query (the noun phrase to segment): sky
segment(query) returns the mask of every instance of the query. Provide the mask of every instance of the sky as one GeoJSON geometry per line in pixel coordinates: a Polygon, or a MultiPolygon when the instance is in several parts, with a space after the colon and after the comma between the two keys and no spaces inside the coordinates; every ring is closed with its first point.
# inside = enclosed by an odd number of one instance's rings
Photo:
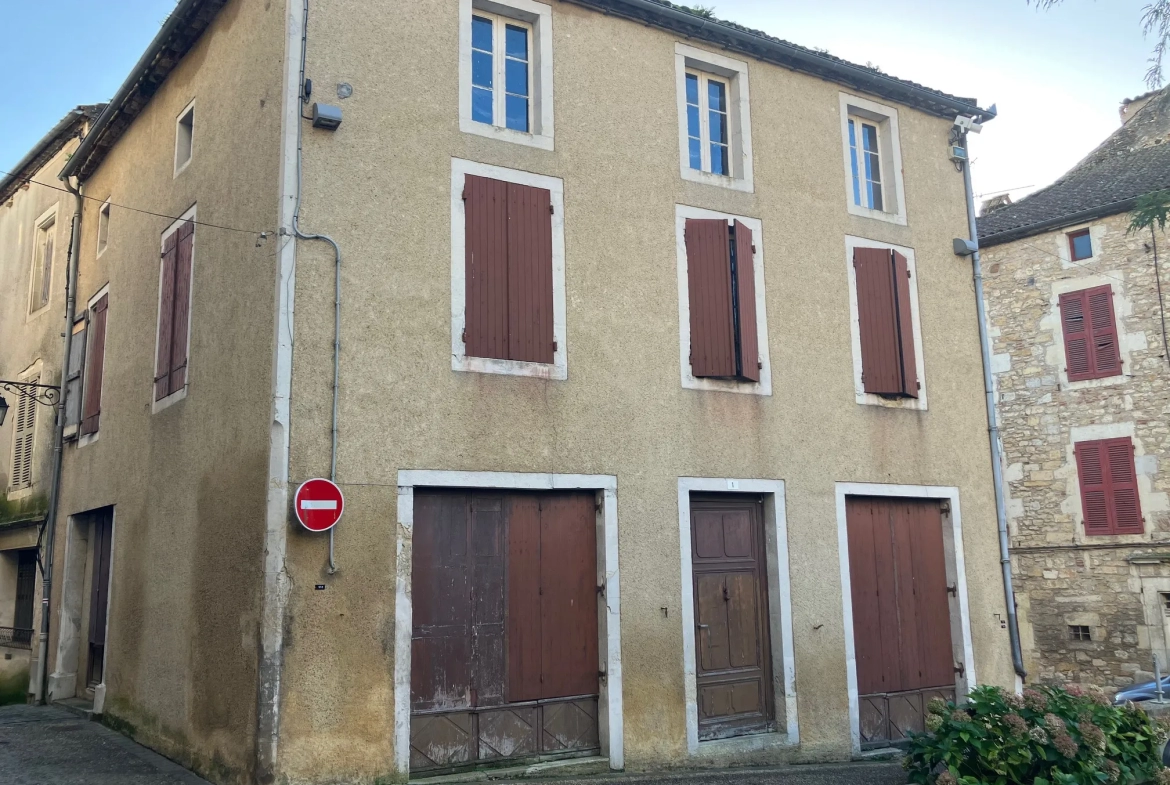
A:
{"type": "MultiPolygon", "coordinates": [[[[981,106],[997,105],[999,114],[970,145],[976,194],[984,197],[1007,191],[1015,198],[1053,181],[1083,157],[1119,125],[1119,101],[1145,92],[1144,76],[1153,42],[1143,39],[1140,28],[1141,9],[1149,0],[1070,0],[1043,12],[1021,0],[814,0],[703,0],[719,16],[804,46],[823,48],[849,61],[874,64],[887,73],[956,95],[977,98],[981,106]]],[[[122,83],[174,5],[174,0],[0,0],[0,15],[7,33],[0,55],[0,72],[8,82],[9,110],[0,113],[0,169],[7,171],[75,105],[108,100],[122,83]],[[89,40],[105,41],[101,48],[76,43],[89,40]]]]}

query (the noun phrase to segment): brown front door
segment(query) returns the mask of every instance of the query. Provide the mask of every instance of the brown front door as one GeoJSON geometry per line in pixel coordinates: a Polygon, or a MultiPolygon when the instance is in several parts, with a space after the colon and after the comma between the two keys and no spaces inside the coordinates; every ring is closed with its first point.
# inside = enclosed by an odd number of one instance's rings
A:
{"type": "Polygon", "coordinates": [[[413,596],[411,771],[434,771],[516,759],[583,753],[599,750],[598,721],[599,668],[595,502],[593,493],[529,493],[418,491],[415,495],[412,585],[413,596]]]}
{"type": "Polygon", "coordinates": [[[849,497],[846,504],[851,588],[862,745],[866,748],[904,741],[909,731],[923,732],[926,704],[933,698],[955,699],[955,666],[951,643],[951,620],[942,529],[942,511],[939,500],[865,497],[849,497]]]}
{"type": "Polygon", "coordinates": [[[93,546],[92,557],[92,574],[89,613],[89,648],[87,685],[92,686],[102,683],[104,676],[104,659],[109,591],[112,525],[111,516],[107,513],[100,513],[93,516],[92,533],[93,546]]]}
{"type": "Polygon", "coordinates": [[[696,670],[700,739],[706,740],[769,731],[775,726],[762,504],[758,498],[693,494],[691,506],[692,564],[696,634],[696,670]]]}

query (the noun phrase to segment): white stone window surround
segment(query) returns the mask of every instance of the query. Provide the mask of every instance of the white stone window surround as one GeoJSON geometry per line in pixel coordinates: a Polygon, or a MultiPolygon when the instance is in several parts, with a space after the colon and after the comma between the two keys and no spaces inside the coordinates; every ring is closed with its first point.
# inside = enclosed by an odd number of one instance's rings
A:
{"type": "Polygon", "coordinates": [[[109,198],[99,207],[97,237],[96,236],[97,248],[95,258],[99,258],[107,250],[109,243],[109,229],[111,214],[111,204],[109,198]]]}
{"type": "Polygon", "coordinates": [[[676,96],[679,127],[680,175],[684,180],[746,192],[754,192],[754,172],[752,151],[748,67],[747,63],[681,43],[675,43],[676,76],[676,96]],[[730,144],[729,159],[732,173],[730,177],[692,169],[690,165],[686,93],[686,75],[688,70],[706,72],[725,78],[729,84],[729,109],[728,116],[730,144]]]}
{"type": "Polygon", "coordinates": [[[187,167],[193,158],[194,148],[194,117],[195,101],[193,98],[177,116],[175,122],[175,153],[173,177],[177,178],[187,167]]]}
{"type": "Polygon", "coordinates": [[[1155,490],[1154,485],[1158,470],[1158,455],[1147,453],[1143,442],[1136,434],[1134,421],[1111,422],[1071,427],[1065,448],[1064,465],[1056,471],[1055,477],[1066,479],[1066,496],[1061,505],[1061,512],[1070,516],[1074,522],[1074,542],[1088,546],[1104,543],[1130,543],[1139,544],[1153,540],[1156,534],[1151,517],[1153,513],[1170,511],[1170,495],[1155,490]],[[1144,521],[1142,534],[1122,534],[1086,535],[1080,485],[1074,446],[1078,442],[1130,437],[1134,446],[1134,463],[1141,509],[1144,521]]]}
{"type": "Polygon", "coordinates": [[[403,776],[409,775],[412,609],[411,593],[415,488],[495,489],[536,491],[545,490],[592,490],[598,494],[598,580],[604,586],[603,603],[599,603],[599,653],[601,668],[606,674],[599,698],[598,717],[602,756],[607,757],[612,770],[624,769],[624,726],[621,647],[621,608],[618,534],[617,477],[611,475],[413,470],[400,470],[398,474],[397,505],[395,628],[394,639],[394,737],[395,765],[403,776]]]}
{"type": "Polygon", "coordinates": [[[891,408],[926,411],[928,407],[927,387],[918,294],[918,278],[914,249],[870,239],[847,235],[845,239],[846,247],[845,257],[848,280],[851,343],[853,362],[853,378],[856,403],[891,408]],[[862,360],[856,278],[856,273],[853,262],[855,248],[879,248],[895,250],[906,257],[911,278],[910,283],[911,315],[914,334],[916,373],[920,385],[917,398],[887,398],[865,391],[862,379],[862,360]]]}
{"type": "Polygon", "coordinates": [[[532,0],[459,0],[459,122],[461,131],[499,140],[550,150],[554,150],[552,6],[532,0]],[[471,101],[472,97],[472,17],[475,10],[524,22],[532,27],[532,40],[530,44],[531,71],[530,101],[531,133],[525,133],[504,127],[478,122],[472,119],[471,101]]]}
{"type": "Polygon", "coordinates": [[[1083,223],[1067,227],[1053,234],[1052,239],[1055,245],[1055,255],[1060,259],[1062,269],[1068,269],[1075,270],[1102,261],[1101,253],[1103,240],[1108,232],[1108,227],[1103,223],[1097,224],[1083,223]],[[1089,229],[1090,242],[1093,256],[1083,259],[1073,261],[1071,257],[1070,235],[1089,229]]]}
{"type": "Polygon", "coordinates": [[[34,223],[32,258],[30,267],[29,304],[33,303],[36,295],[33,290],[33,285],[36,281],[36,266],[43,264],[43,251],[45,235],[53,238],[53,259],[49,270],[50,282],[50,295],[46,304],[35,310],[26,310],[26,323],[48,311],[53,299],[53,279],[59,266],[58,261],[62,256],[62,250],[57,249],[57,240],[59,226],[57,220],[57,205],[53,205],[38,216],[34,223]]]}
{"type": "Polygon", "coordinates": [[[558,178],[453,158],[451,188],[451,369],[457,371],[523,376],[557,380],[567,380],[567,343],[565,277],[564,204],[563,181],[558,178]],[[553,213],[550,217],[552,229],[553,337],[556,345],[552,364],[468,356],[462,337],[466,321],[466,273],[465,204],[462,197],[465,179],[468,174],[550,190],[553,213]]]}
{"type": "Polygon", "coordinates": [[[193,235],[190,279],[188,289],[189,300],[187,314],[188,321],[185,382],[182,388],[161,399],[156,400],[154,376],[157,368],[159,323],[161,318],[162,300],[163,263],[162,254],[167,238],[177,231],[186,221],[196,221],[196,205],[193,205],[167,228],[160,237],[160,253],[158,281],[158,295],[156,307],[156,321],[155,330],[156,342],[151,359],[150,390],[151,413],[155,414],[182,400],[187,396],[191,381],[191,354],[190,349],[194,322],[192,310],[193,297],[195,288],[195,270],[198,239],[193,235]]]}
{"type": "MultiPolygon", "coordinates": [[[[1051,289],[1048,310],[1039,323],[1040,333],[1049,332],[1052,336],[1045,353],[1045,362],[1055,369],[1059,389],[1070,391],[1088,388],[1112,386],[1128,383],[1132,375],[1131,352],[1148,349],[1147,337],[1144,331],[1126,332],[1124,328],[1133,312],[1133,302],[1124,295],[1124,271],[1117,270],[1053,281],[1051,289]],[[1119,354],[1121,359],[1121,373],[1100,379],[1091,379],[1069,382],[1068,377],[1063,328],[1059,303],[1061,294],[1097,287],[1109,284],[1113,293],[1113,307],[1117,333],[1119,354]]],[[[1060,237],[1065,247],[1065,259],[1069,256],[1067,237],[1061,233],[1060,237]]]]}
{"type": "Polygon", "coordinates": [[[956,587],[956,601],[959,617],[951,616],[952,642],[956,661],[964,664],[964,675],[956,680],[956,696],[960,701],[977,686],[970,616],[959,492],[958,487],[836,482],[835,487],[847,676],[847,683],[850,727],[853,753],[861,753],[859,696],[857,674],[846,512],[846,498],[852,496],[900,497],[918,499],[937,499],[949,501],[951,510],[943,515],[943,533],[947,583],[956,587]]]}
{"type": "MultiPolygon", "coordinates": [[[[96,292],[87,302],[86,337],[85,356],[88,360],[92,336],[91,327],[93,323],[92,311],[97,302],[104,296],[109,294],[109,282],[96,292]]],[[[77,444],[78,449],[97,441],[101,435],[100,421],[98,430],[78,437],[77,444]]],[[[84,415],[85,381],[85,375],[88,368],[83,365],[82,369],[81,384],[82,400],[77,411],[84,415]]],[[[102,384],[103,392],[106,379],[104,371],[104,360],[105,356],[103,353],[103,363],[102,384]]],[[[74,432],[79,432],[80,420],[85,419],[81,416],[74,432]]],[[[107,312],[107,338],[109,334],[108,327],[108,309],[107,312]]]]}
{"type": "Polygon", "coordinates": [[[730,755],[799,744],[799,738],[794,649],[792,634],[792,610],[784,480],[679,477],[678,489],[681,583],[681,618],[683,633],[683,662],[687,752],[689,756],[730,755]],[[718,740],[700,742],[698,728],[698,707],[691,537],[691,494],[695,492],[712,492],[763,496],[766,539],[766,561],[770,612],[769,625],[772,637],[773,685],[776,692],[775,706],[784,703],[784,717],[776,717],[779,731],[718,740]]]}
{"type": "Polygon", "coordinates": [[[764,264],[765,260],[762,223],[760,219],[745,217],[684,205],[676,205],[676,250],[679,305],[679,342],[681,383],[683,388],[701,390],[753,394],[767,396],[772,395],[772,385],[768,336],[764,264]],[[737,220],[751,229],[756,250],[753,263],[756,303],[756,323],[760,366],[760,382],[752,382],[695,377],[691,372],[690,355],[691,342],[690,327],[688,267],[685,234],[686,219],[723,219],[729,222],[737,220]]]}
{"type": "Polygon", "coordinates": [[[844,179],[847,209],[850,214],[902,225],[907,225],[898,118],[898,112],[896,108],[842,92],[840,96],[840,117],[844,166],[844,179]],[[879,211],[855,204],[853,191],[851,157],[848,126],[850,116],[876,123],[879,133],[880,159],[884,209],[879,211]]]}

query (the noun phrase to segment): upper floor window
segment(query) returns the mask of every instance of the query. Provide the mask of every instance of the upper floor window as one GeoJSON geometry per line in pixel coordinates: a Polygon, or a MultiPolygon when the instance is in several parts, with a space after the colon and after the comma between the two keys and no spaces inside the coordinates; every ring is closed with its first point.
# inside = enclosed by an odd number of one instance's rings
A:
{"type": "Polygon", "coordinates": [[[1064,293],[1058,297],[1068,378],[1069,382],[1111,377],[1123,373],[1114,308],[1112,286],[1105,285],[1064,293]]]}
{"type": "MultiPolygon", "coordinates": [[[[97,433],[100,419],[108,306],[108,287],[98,295],[91,299],[88,310],[89,314],[88,340],[84,356],[85,360],[84,369],[83,396],[79,433],[83,436],[97,433]]],[[[74,365],[71,353],[70,366],[74,365]]]]}
{"type": "Polygon", "coordinates": [[[194,107],[194,100],[183,111],[176,120],[176,134],[174,172],[176,176],[190,163],[193,153],[194,107]]]}
{"type": "Polygon", "coordinates": [[[48,306],[50,300],[54,255],[54,237],[56,225],[56,215],[54,209],[37,221],[34,243],[34,252],[30,291],[29,313],[35,313],[48,306]]]}
{"type": "MultiPolygon", "coordinates": [[[[28,488],[33,484],[33,468],[35,437],[35,427],[38,404],[32,395],[19,394],[16,407],[15,429],[11,475],[9,482],[10,492],[28,488]]],[[[40,374],[23,376],[20,381],[32,384],[39,384],[40,374]]]]}
{"type": "Polygon", "coordinates": [[[463,131],[552,150],[552,75],[551,6],[531,0],[460,0],[460,126],[463,131]]]}
{"type": "Polygon", "coordinates": [[[876,102],[841,93],[840,102],[848,211],[852,214],[905,225],[906,220],[897,109],[876,102]]]}
{"type": "Polygon", "coordinates": [[[747,63],[676,42],[676,71],[678,94],[680,158],[680,174],[686,180],[751,192],[754,188],[751,152],[750,115],[747,63]]]}
{"type": "Polygon", "coordinates": [[[1085,229],[1068,234],[1070,257],[1071,261],[1078,261],[1091,258],[1094,255],[1092,241],[1089,229],[1085,229]]]}
{"type": "Polygon", "coordinates": [[[108,200],[100,206],[98,217],[97,244],[97,256],[100,256],[105,251],[108,246],[111,205],[108,200]]]}
{"type": "Polygon", "coordinates": [[[1123,437],[1077,442],[1074,446],[1080,489],[1085,535],[1122,534],[1142,534],[1144,530],[1134,458],[1134,446],[1131,437],[1123,437]]]}
{"type": "Polygon", "coordinates": [[[162,244],[156,361],[153,399],[156,403],[181,399],[187,393],[191,291],[194,249],[194,208],[188,214],[174,223],[163,235],[162,244]]]}

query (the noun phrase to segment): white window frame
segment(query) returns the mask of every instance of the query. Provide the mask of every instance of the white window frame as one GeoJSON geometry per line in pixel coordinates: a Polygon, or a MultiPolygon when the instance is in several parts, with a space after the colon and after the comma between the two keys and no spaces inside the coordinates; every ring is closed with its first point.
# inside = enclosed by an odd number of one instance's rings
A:
{"type": "MultiPolygon", "coordinates": [[[[109,282],[102,287],[88,300],[86,316],[85,363],[82,368],[80,391],[82,399],[79,406],[79,418],[78,423],[74,428],[74,433],[79,433],[80,425],[84,418],[86,391],[87,366],[91,355],[93,333],[91,329],[93,322],[93,308],[102,297],[109,294],[109,282]]],[[[77,447],[81,448],[98,440],[101,431],[100,422],[98,430],[92,433],[79,436],[77,442],[77,447]]],[[[106,377],[104,366],[105,362],[105,347],[103,347],[102,370],[102,388],[99,392],[99,397],[103,396],[106,377]]],[[[107,312],[107,327],[106,336],[108,339],[108,309],[107,312]]],[[[157,358],[157,334],[156,336],[156,360],[157,358]]]]}
{"type": "MultiPolygon", "coordinates": [[[[26,310],[26,317],[30,320],[46,312],[52,303],[53,281],[58,266],[55,259],[49,270],[49,297],[44,305],[33,310],[34,292],[34,285],[36,281],[36,273],[38,266],[43,265],[43,252],[42,232],[48,235],[57,231],[57,206],[53,205],[42,213],[34,223],[32,258],[28,295],[28,306],[26,310]]],[[[54,236],[54,257],[58,257],[57,240],[54,236]]]]}
{"type": "MultiPolygon", "coordinates": [[[[34,418],[32,434],[33,447],[31,479],[29,484],[18,488],[13,485],[13,468],[15,463],[16,441],[18,430],[15,422],[18,415],[21,396],[16,396],[16,405],[12,407],[12,437],[8,448],[9,464],[9,480],[6,496],[11,501],[22,499],[32,494],[37,485],[36,472],[36,465],[38,441],[37,435],[40,428],[40,418],[34,407],[34,418]]],[[[17,379],[22,382],[37,383],[44,377],[43,361],[38,360],[17,375],[17,379]]],[[[36,407],[40,405],[34,401],[30,401],[29,405],[36,407]]]]}
{"type": "Polygon", "coordinates": [[[96,242],[97,244],[95,258],[99,258],[107,249],[109,244],[109,229],[111,214],[111,204],[109,198],[100,206],[98,214],[98,222],[96,242]]]}
{"type": "Polygon", "coordinates": [[[550,5],[532,0],[459,0],[459,119],[461,131],[499,140],[550,150],[554,149],[553,97],[552,10],[550,5]],[[502,119],[503,95],[504,84],[502,80],[503,56],[493,58],[496,69],[493,96],[495,104],[493,125],[474,121],[472,113],[472,15],[493,16],[497,24],[493,31],[499,44],[503,35],[499,22],[523,24],[530,29],[529,54],[529,97],[530,131],[526,133],[494,124],[495,119],[502,119]]]}
{"type": "MultiPolygon", "coordinates": [[[[675,46],[677,108],[678,112],[680,174],[683,180],[746,192],[754,192],[754,175],[751,134],[748,63],[677,42],[675,46]],[[703,145],[704,171],[695,170],[690,167],[690,159],[686,91],[686,78],[688,73],[717,78],[727,83],[729,155],[730,176],[710,173],[709,138],[703,145]]],[[[700,81],[700,123],[705,130],[709,119],[703,108],[706,104],[703,88],[705,80],[700,81]]]]}
{"type": "Polygon", "coordinates": [[[151,360],[151,369],[149,391],[152,415],[157,413],[184,399],[187,395],[191,380],[191,354],[190,349],[194,322],[192,308],[194,289],[196,253],[196,242],[192,240],[191,276],[188,295],[189,299],[187,313],[188,322],[186,355],[187,363],[184,384],[182,388],[159,400],[155,400],[155,387],[154,376],[157,371],[158,351],[158,336],[161,317],[163,266],[163,254],[167,238],[176,232],[188,220],[192,221],[196,220],[196,206],[193,206],[167,227],[160,237],[160,254],[156,304],[155,344],[151,360]]]}
{"type": "Polygon", "coordinates": [[[451,188],[451,369],[458,371],[534,377],[555,380],[567,380],[567,347],[565,273],[564,206],[563,183],[561,179],[453,158],[451,188]],[[553,335],[556,346],[553,363],[543,363],[468,356],[463,338],[466,321],[466,274],[465,203],[462,197],[467,174],[545,189],[550,192],[553,213],[550,217],[552,232],[553,335]]]}
{"type": "Polygon", "coordinates": [[[768,336],[765,282],[765,260],[762,221],[755,218],[718,212],[680,204],[676,206],[676,249],[679,308],[679,341],[681,386],[686,389],[742,393],[768,396],[772,395],[772,384],[768,336]],[[760,369],[760,382],[695,377],[692,373],[690,359],[691,346],[689,284],[685,229],[687,219],[718,219],[730,222],[738,220],[751,230],[756,250],[753,263],[756,303],[756,323],[760,369]]]}
{"type": "MultiPolygon", "coordinates": [[[[506,68],[508,59],[506,47],[507,27],[511,26],[524,30],[527,36],[528,59],[527,64],[528,92],[528,105],[527,122],[529,130],[534,127],[533,109],[535,103],[533,99],[533,68],[535,59],[533,49],[535,41],[534,26],[530,23],[522,20],[474,9],[473,20],[477,17],[489,20],[492,25],[493,48],[491,53],[493,65],[493,117],[491,125],[498,128],[506,128],[507,94],[507,83],[506,68]]],[[[522,133],[528,133],[513,129],[509,129],[522,133]]]]}
{"type": "Polygon", "coordinates": [[[845,257],[850,308],[850,328],[853,365],[853,379],[856,404],[868,405],[924,411],[928,409],[927,384],[919,306],[918,281],[914,249],[871,239],[847,235],[845,257]],[[875,248],[895,250],[905,256],[910,274],[910,305],[915,353],[916,373],[919,385],[918,398],[887,398],[865,391],[862,379],[862,356],[857,291],[856,271],[853,264],[854,252],[856,248],[875,248]]]}
{"type": "Polygon", "coordinates": [[[174,177],[178,177],[187,167],[193,158],[194,152],[194,121],[193,114],[195,106],[195,99],[192,99],[177,116],[175,122],[175,143],[174,166],[174,177]],[[184,160],[180,160],[181,143],[184,135],[184,119],[191,117],[190,129],[186,139],[187,155],[184,160]]]}
{"type": "Polygon", "coordinates": [[[845,93],[840,93],[840,113],[845,180],[846,203],[849,214],[870,218],[900,225],[907,225],[898,116],[897,108],[845,93]],[[848,123],[850,119],[875,125],[878,132],[883,206],[883,210],[875,210],[855,203],[852,178],[852,160],[849,138],[848,123]]]}

